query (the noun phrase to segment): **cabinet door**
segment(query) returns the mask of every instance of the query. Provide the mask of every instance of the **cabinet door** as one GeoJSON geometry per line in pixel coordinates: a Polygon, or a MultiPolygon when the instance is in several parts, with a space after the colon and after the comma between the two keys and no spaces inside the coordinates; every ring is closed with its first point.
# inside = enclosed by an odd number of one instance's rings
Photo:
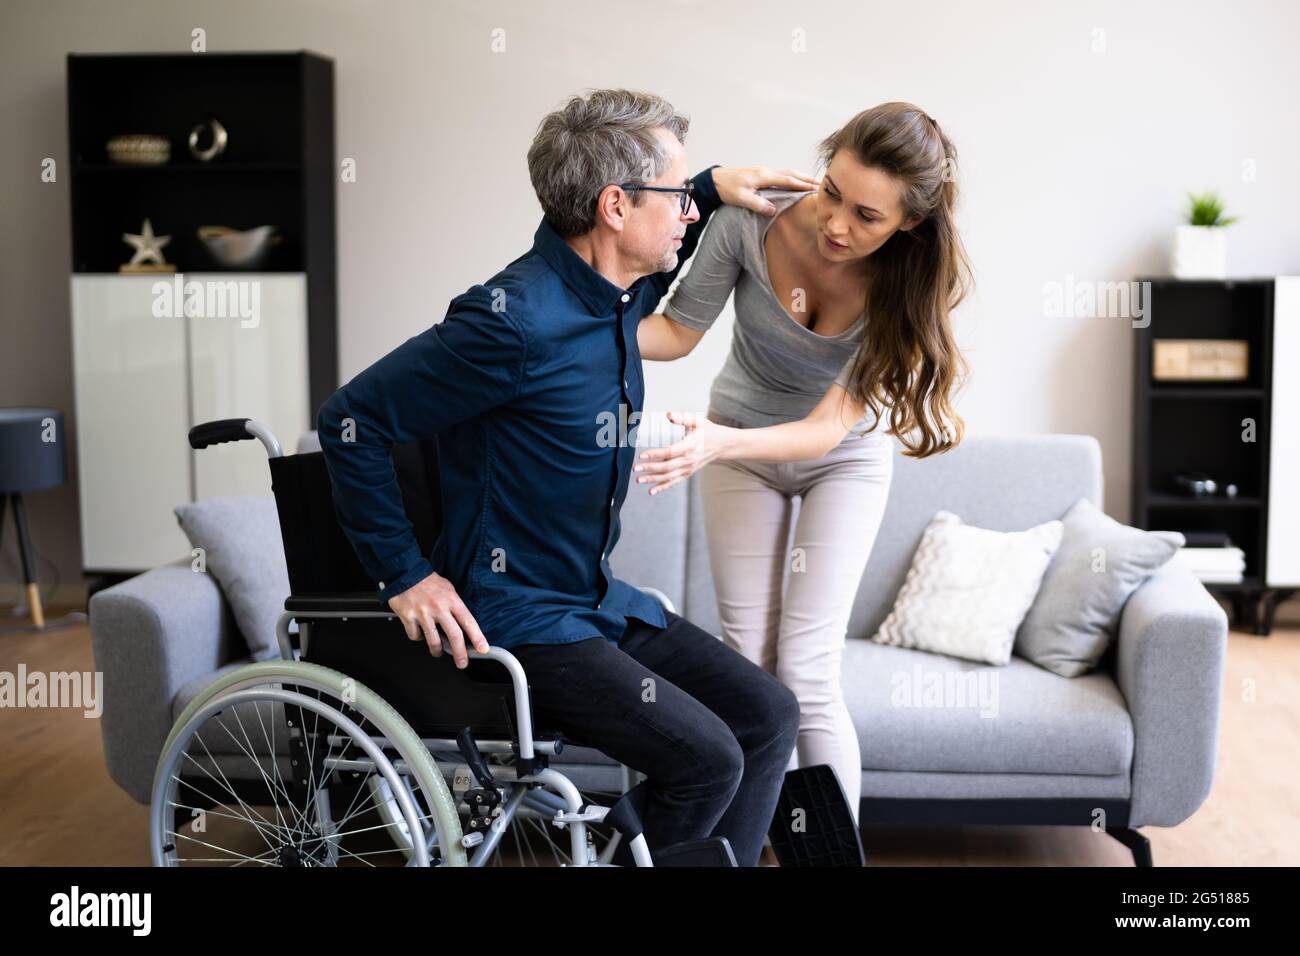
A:
{"type": "Polygon", "coordinates": [[[1270,433],[1269,489],[1266,572],[1266,585],[1272,587],[1300,587],[1300,378],[1294,371],[1300,364],[1300,276],[1279,276],[1275,281],[1271,420],[1268,425],[1270,433]]]}
{"type": "MultiPolygon", "coordinates": [[[[304,274],[236,273],[188,273],[186,295],[193,303],[189,319],[192,415],[195,423],[224,418],[252,418],[268,426],[291,455],[301,434],[310,428],[307,353],[306,278],[304,274]],[[193,281],[204,298],[201,310],[188,288],[193,281]]],[[[195,454],[195,491],[197,499],[231,495],[271,495],[266,451],[259,441],[249,441],[212,446],[195,454]]]]}
{"type": "Polygon", "coordinates": [[[77,460],[83,567],[88,570],[144,570],[187,556],[190,546],[171,509],[190,499],[191,450],[187,440],[188,424],[184,320],[154,317],[154,284],[172,276],[77,275],[71,277],[72,336],[76,409],[77,460]]]}

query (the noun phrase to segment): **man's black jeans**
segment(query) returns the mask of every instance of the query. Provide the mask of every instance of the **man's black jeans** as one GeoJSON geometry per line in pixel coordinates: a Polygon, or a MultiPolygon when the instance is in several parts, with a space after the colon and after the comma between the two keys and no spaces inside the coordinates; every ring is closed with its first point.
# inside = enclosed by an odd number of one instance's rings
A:
{"type": "Polygon", "coordinates": [[[617,646],[601,637],[565,644],[529,644],[511,648],[528,676],[535,722],[558,730],[576,743],[596,747],[609,756],[647,775],[647,794],[640,814],[650,853],[678,842],[712,836],[726,836],[740,866],[756,866],[771,822],[798,731],[799,708],[795,695],[775,678],[708,633],[676,614],[667,614],[668,624],[662,629],[631,618],[617,646]]]}
{"type": "MultiPolygon", "coordinates": [[[[799,708],[794,694],[779,681],[710,634],[677,615],[667,614],[668,625],[661,629],[630,617],[617,647],[602,636],[567,644],[525,644],[510,649],[523,665],[529,682],[535,728],[559,732],[576,744],[590,746],[647,775],[639,809],[650,853],[681,841],[726,835],[740,866],[756,866],[798,734],[799,708]]],[[[437,680],[445,678],[450,657],[434,660],[423,641],[410,642],[399,623],[321,622],[312,628],[306,660],[337,669],[376,691],[423,733],[425,720],[441,723],[465,718],[430,696],[437,680]]]]}

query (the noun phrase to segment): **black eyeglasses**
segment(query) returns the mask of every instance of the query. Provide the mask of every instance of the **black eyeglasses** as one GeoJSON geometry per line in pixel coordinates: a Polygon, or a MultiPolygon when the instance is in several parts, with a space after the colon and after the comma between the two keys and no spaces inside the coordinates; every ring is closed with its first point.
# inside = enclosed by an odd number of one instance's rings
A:
{"type": "Polygon", "coordinates": [[[672,193],[681,193],[680,203],[681,213],[686,215],[693,197],[694,183],[689,180],[684,187],[657,187],[631,183],[621,183],[617,184],[620,188],[630,191],[650,191],[672,193]]]}

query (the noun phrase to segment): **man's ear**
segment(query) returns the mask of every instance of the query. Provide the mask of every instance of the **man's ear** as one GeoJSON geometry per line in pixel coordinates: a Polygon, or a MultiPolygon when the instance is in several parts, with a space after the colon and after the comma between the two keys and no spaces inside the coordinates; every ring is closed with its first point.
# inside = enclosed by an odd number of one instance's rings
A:
{"type": "Polygon", "coordinates": [[[616,185],[609,185],[604,188],[599,195],[596,210],[596,224],[602,223],[617,232],[623,231],[629,211],[630,198],[626,192],[616,185]]]}

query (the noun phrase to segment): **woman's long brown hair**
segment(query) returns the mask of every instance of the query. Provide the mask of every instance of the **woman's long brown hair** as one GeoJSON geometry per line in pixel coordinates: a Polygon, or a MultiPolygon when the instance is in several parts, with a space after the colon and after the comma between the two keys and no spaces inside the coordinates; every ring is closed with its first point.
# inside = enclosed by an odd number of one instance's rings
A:
{"type": "Polygon", "coordinates": [[[963,384],[969,369],[952,335],[950,313],[969,293],[972,281],[970,265],[953,219],[957,200],[956,149],[932,117],[908,102],[887,102],[860,113],[818,146],[823,168],[842,148],[867,167],[877,168],[895,177],[902,185],[903,218],[922,217],[923,221],[909,231],[899,230],[866,260],[868,273],[864,338],[852,366],[849,391],[882,421],[882,404],[890,410],[889,434],[896,435],[910,456],[919,459],[954,448],[963,439],[964,423],[951,406],[952,393],[963,384]]]}

